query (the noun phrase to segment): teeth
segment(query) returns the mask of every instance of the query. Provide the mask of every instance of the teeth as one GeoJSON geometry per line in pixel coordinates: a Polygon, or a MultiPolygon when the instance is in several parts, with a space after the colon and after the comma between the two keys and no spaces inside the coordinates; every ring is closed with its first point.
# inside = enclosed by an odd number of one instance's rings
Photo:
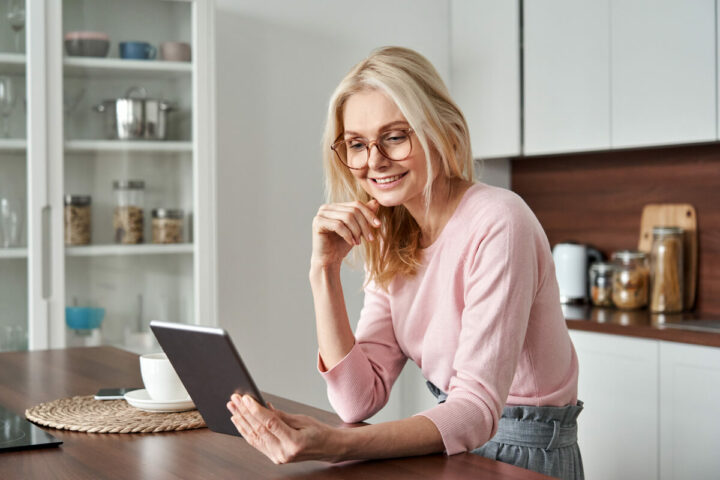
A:
{"type": "Polygon", "coordinates": [[[375,181],[379,184],[383,184],[390,183],[397,180],[402,177],[402,173],[401,175],[397,175],[392,177],[388,177],[381,179],[375,179],[375,181]]]}

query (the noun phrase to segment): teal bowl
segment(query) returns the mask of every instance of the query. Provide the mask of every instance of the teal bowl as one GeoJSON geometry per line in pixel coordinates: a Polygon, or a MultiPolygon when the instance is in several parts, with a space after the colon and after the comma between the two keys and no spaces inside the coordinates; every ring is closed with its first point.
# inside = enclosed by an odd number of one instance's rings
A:
{"type": "Polygon", "coordinates": [[[72,329],[85,330],[99,328],[105,315],[105,308],[81,307],[66,307],[65,311],[66,315],[66,325],[72,329]]]}

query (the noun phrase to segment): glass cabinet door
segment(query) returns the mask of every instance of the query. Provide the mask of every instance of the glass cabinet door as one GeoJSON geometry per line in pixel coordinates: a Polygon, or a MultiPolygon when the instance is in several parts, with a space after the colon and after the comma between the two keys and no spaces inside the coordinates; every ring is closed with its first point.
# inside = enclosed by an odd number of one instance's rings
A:
{"type": "Polygon", "coordinates": [[[26,349],[28,345],[29,314],[28,309],[28,262],[27,233],[28,177],[26,132],[27,128],[26,99],[26,77],[25,33],[26,16],[24,0],[6,0],[0,4],[0,101],[0,352],[26,349]]]}
{"type": "Polygon", "coordinates": [[[62,43],[62,200],[64,269],[65,341],[67,346],[110,344],[139,352],[156,348],[148,325],[151,320],[190,323],[194,322],[197,247],[193,237],[195,206],[194,90],[193,86],[195,3],[184,1],[136,0],[62,0],[62,26],[59,39],[62,43]]]}

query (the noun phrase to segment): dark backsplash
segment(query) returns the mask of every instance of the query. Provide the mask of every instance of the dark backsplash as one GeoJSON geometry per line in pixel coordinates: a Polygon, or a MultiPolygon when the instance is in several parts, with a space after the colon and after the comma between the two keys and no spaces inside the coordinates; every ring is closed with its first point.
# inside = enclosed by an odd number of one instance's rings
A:
{"type": "Polygon", "coordinates": [[[522,196],[538,217],[548,236],[551,245],[570,240],[594,245],[607,255],[616,250],[637,248],[638,244],[642,209],[647,203],[691,203],[697,211],[698,229],[698,286],[695,311],[702,316],[720,316],[720,143],[702,145],[624,150],[518,158],[511,161],[512,189],[522,196]]]}

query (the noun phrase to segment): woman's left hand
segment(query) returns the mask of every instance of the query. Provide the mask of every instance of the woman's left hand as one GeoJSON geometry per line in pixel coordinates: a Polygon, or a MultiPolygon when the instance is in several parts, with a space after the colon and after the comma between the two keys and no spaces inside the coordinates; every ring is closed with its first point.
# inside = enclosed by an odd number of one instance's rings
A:
{"type": "Polygon", "coordinates": [[[338,453],[332,451],[332,447],[338,447],[332,440],[339,430],[307,416],[290,414],[277,410],[271,404],[269,409],[262,406],[250,396],[234,394],[226,406],[232,414],[232,421],[239,432],[249,444],[265,455],[276,464],[280,464],[308,460],[317,460],[336,461],[340,460],[338,453]]]}

